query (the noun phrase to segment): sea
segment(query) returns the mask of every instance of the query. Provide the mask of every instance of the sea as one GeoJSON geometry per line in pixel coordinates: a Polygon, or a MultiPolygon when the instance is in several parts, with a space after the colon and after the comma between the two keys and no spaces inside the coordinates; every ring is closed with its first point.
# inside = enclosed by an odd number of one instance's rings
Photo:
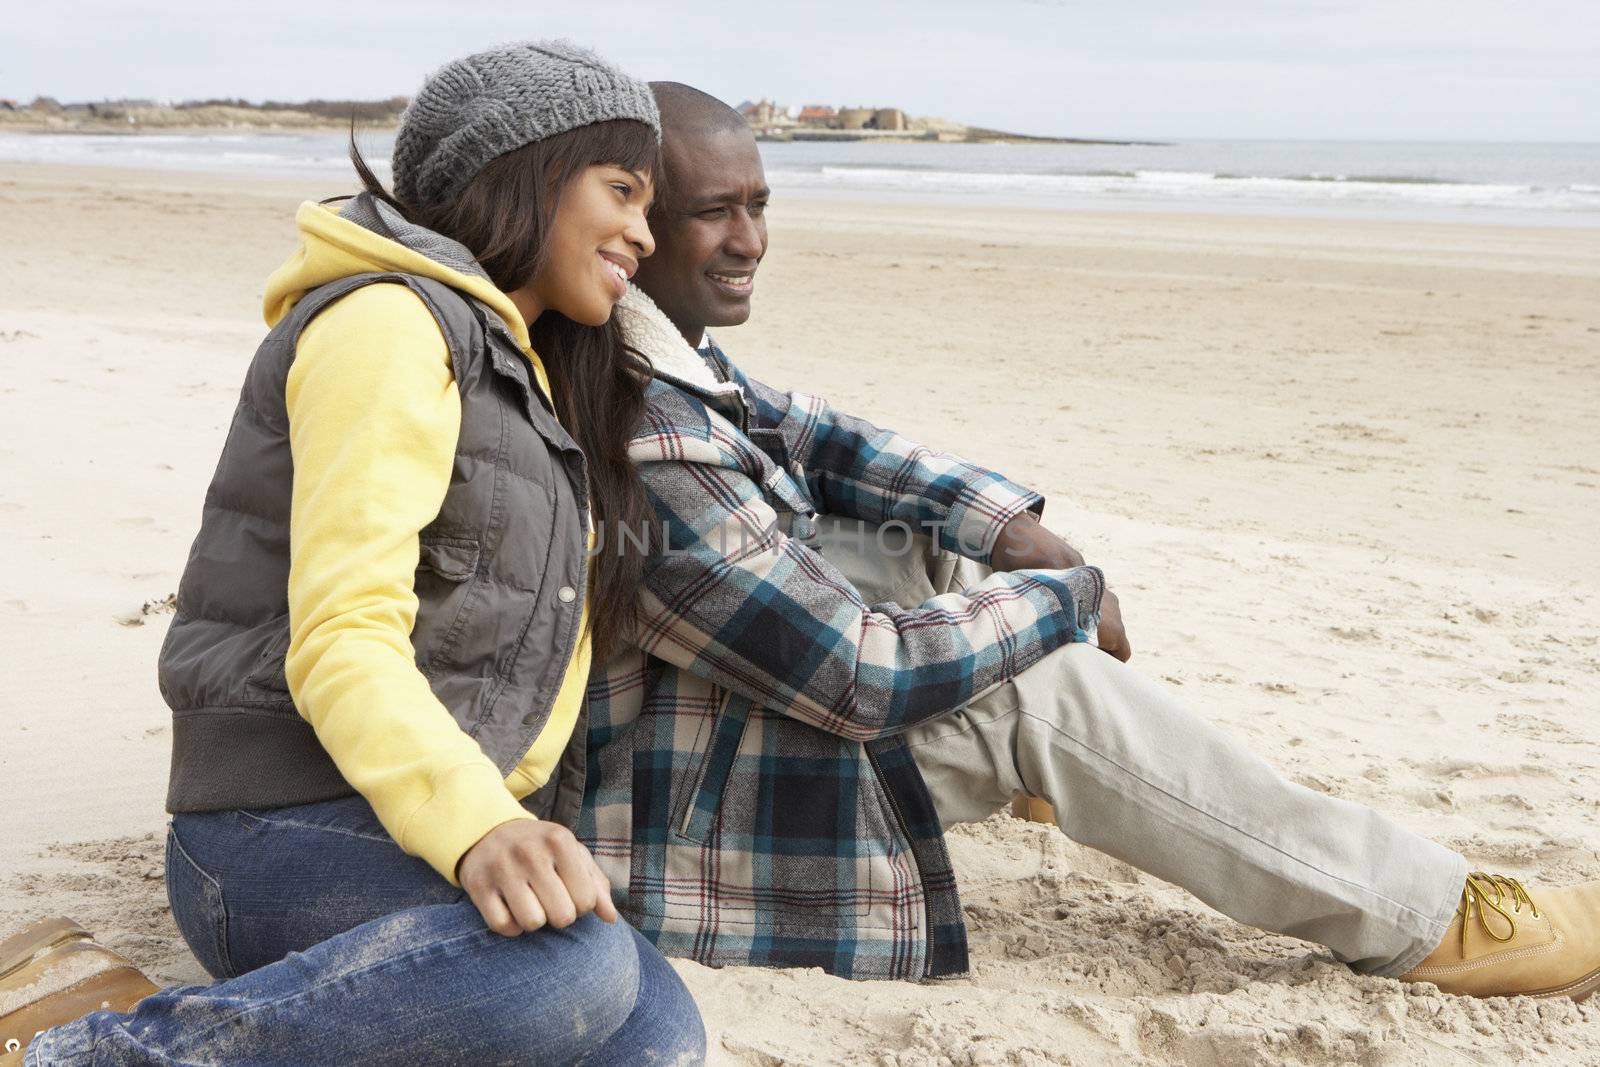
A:
{"type": "MultiPolygon", "coordinates": [[[[1600,227],[1600,144],[1273,140],[1174,140],[1169,143],[1128,145],[821,142],[763,143],[760,147],[773,196],[1027,205],[1077,210],[1214,212],[1600,227]]],[[[0,160],[258,174],[326,174],[332,194],[348,185],[347,134],[332,132],[257,132],[123,134],[0,134],[0,160]]],[[[362,134],[362,151],[383,175],[393,136],[362,134]]]]}

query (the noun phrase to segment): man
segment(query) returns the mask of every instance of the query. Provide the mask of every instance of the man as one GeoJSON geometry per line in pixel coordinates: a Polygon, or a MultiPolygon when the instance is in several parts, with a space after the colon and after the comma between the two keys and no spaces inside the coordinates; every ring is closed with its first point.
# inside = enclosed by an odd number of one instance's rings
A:
{"type": "Polygon", "coordinates": [[[1512,878],[1469,872],[1464,859],[1361,806],[1296,786],[1124,663],[1130,650],[1100,573],[1035,522],[1044,500],[994,473],[921,447],[800,393],[782,393],[745,376],[704,332],[745,321],[765,244],[766,187],[755,142],[736,112],[685,85],[656,83],[665,134],[667,192],[650,223],[658,245],[619,312],[631,340],[654,364],[646,424],[629,449],[662,523],[662,542],[646,569],[637,650],[596,671],[590,685],[590,782],[579,832],[612,878],[625,914],[666,951],[713,963],[815,965],[849,977],[925,977],[966,970],[965,934],[941,827],[987,816],[1018,792],[1048,799],[1069,836],[1177,884],[1239,921],[1324,944],[1355,969],[1476,994],[1588,995],[1600,982],[1600,884],[1530,893],[1512,878]],[[843,520],[870,523],[871,536],[852,539],[843,520]],[[1097,624],[1102,653],[1086,640],[1097,624]]]}

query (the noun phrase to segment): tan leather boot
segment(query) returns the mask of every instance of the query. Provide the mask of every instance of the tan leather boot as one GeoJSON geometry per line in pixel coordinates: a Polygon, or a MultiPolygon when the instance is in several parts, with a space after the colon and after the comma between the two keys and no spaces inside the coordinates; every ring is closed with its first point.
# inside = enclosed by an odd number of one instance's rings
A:
{"type": "Polygon", "coordinates": [[[16,934],[0,942],[0,979],[4,978],[44,951],[76,939],[89,940],[91,936],[88,931],[72,920],[59,916],[38,921],[16,934]]]}
{"type": "Polygon", "coordinates": [[[1399,977],[1399,981],[1435,983],[1443,992],[1483,997],[1523,995],[1542,998],[1565,997],[1583,1001],[1600,987],[1600,882],[1528,892],[1516,879],[1474,871],[1468,877],[1461,901],[1443,942],[1415,968],[1399,977]]]}
{"type": "Polygon", "coordinates": [[[1055,825],[1056,821],[1053,809],[1048,801],[1018,793],[1013,799],[1011,813],[1014,817],[1028,821],[1055,825]]]}
{"type": "Polygon", "coordinates": [[[14,1057],[14,1061],[0,1059],[0,1067],[21,1062],[22,1052],[38,1032],[102,1009],[124,1012],[158,989],[130,961],[93,941],[83,929],[66,919],[47,919],[0,943],[0,1056],[14,1057]]]}

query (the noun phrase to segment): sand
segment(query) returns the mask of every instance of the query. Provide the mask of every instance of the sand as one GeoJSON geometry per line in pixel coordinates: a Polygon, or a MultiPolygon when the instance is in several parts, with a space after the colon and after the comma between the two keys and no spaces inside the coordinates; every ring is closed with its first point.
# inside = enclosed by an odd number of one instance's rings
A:
{"type": "MultiPolygon", "coordinates": [[[[1307,786],[1375,806],[1488,868],[1550,885],[1600,877],[1600,548],[1600,230],[802,202],[778,198],[753,322],[719,337],[755,377],[828,396],[840,407],[997,468],[1047,494],[1046,521],[1104,567],[1122,598],[1138,665],[1307,786]]],[[[266,180],[0,164],[7,255],[0,269],[0,526],[9,558],[0,614],[5,679],[0,752],[0,929],[49,912],[73,915],[166,983],[202,979],[170,922],[160,876],[168,719],[153,666],[208,479],[257,338],[262,280],[291,247],[295,203],[347,191],[315,177],[266,180]]],[[[1000,816],[951,835],[973,942],[971,977],[926,985],[845,983],[818,972],[679,967],[705,1010],[714,1064],[1310,1064],[1600,1063],[1600,1005],[1463,1000],[1349,973],[1318,947],[1241,928],[1172,887],[1070,843],[1052,829],[1000,816]]]]}

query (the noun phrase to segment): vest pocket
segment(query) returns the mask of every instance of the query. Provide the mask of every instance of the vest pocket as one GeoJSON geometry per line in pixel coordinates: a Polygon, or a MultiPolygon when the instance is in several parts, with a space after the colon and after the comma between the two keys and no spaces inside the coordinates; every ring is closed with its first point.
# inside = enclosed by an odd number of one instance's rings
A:
{"type": "Polygon", "coordinates": [[[418,612],[411,635],[418,667],[428,674],[449,669],[461,638],[471,619],[480,615],[485,593],[483,583],[477,579],[483,551],[480,539],[457,527],[450,527],[448,532],[423,532],[419,539],[419,562],[415,575],[414,590],[418,600],[418,612]]]}
{"type": "Polygon", "coordinates": [[[255,667],[246,679],[246,685],[251,688],[268,691],[277,694],[288,694],[289,689],[286,677],[285,662],[291,637],[287,613],[274,620],[275,631],[258,658],[255,667]]]}
{"type": "Polygon", "coordinates": [[[476,572],[480,554],[480,544],[476,539],[433,535],[425,535],[419,540],[420,557],[419,566],[427,568],[440,577],[451,582],[464,582],[470,579],[476,572]]]}

